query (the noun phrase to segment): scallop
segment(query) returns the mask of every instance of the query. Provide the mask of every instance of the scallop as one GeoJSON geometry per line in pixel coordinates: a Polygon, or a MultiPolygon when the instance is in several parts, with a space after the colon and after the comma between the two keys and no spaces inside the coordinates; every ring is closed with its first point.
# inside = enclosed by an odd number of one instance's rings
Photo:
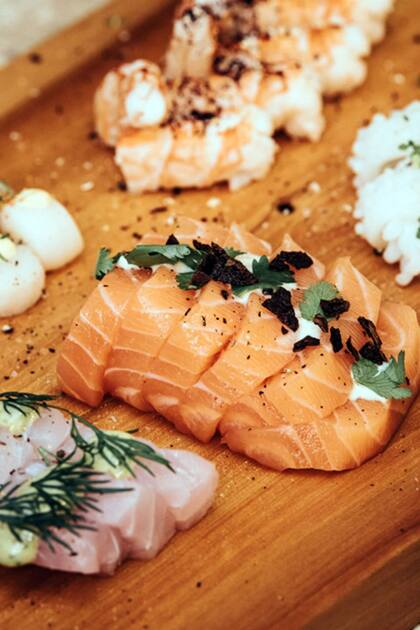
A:
{"type": "Polygon", "coordinates": [[[0,258],[0,317],[10,317],[24,312],[38,301],[42,294],[43,289],[45,285],[45,271],[38,256],[32,252],[28,246],[24,245],[17,245],[14,255],[9,259],[0,258]]]}
{"type": "Polygon", "coordinates": [[[84,243],[80,232],[75,222],[65,207],[47,192],[39,189],[24,189],[11,200],[3,206],[0,215],[0,227],[3,232],[7,233],[16,241],[26,244],[37,255],[46,271],[57,269],[67,264],[81,253],[84,243]]]}

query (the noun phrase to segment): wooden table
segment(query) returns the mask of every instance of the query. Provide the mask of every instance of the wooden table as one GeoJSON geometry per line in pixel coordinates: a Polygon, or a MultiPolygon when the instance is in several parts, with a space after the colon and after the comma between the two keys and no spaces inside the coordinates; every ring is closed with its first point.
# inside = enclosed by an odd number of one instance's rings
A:
{"type": "MultiPolygon", "coordinates": [[[[230,452],[216,439],[206,447],[178,434],[161,418],[140,415],[123,404],[111,401],[89,415],[104,426],[139,427],[142,435],[162,445],[189,448],[214,460],[222,476],[214,507],[205,519],[189,532],[178,534],[156,559],[147,563],[127,562],[112,578],[84,577],[54,573],[32,567],[0,572],[0,628],[8,628],[114,628],[234,630],[276,628],[407,630],[420,620],[420,558],[419,525],[420,468],[420,403],[416,404],[386,452],[355,471],[339,474],[308,472],[274,473],[230,452]]],[[[388,111],[420,97],[419,5],[417,0],[399,0],[386,41],[373,52],[367,84],[351,95],[327,104],[328,129],[319,145],[282,140],[277,163],[267,179],[232,195],[224,187],[172,196],[162,193],[131,197],[117,188],[121,177],[113,163],[112,154],[92,137],[92,94],[104,72],[120,61],[140,55],[157,60],[161,57],[170,29],[171,8],[138,29],[138,22],[169,2],[120,0],[65,34],[40,47],[41,64],[24,57],[0,73],[0,116],[1,177],[17,189],[24,186],[43,186],[59,197],[74,214],[87,240],[84,255],[68,268],[49,275],[46,297],[25,315],[2,322],[14,325],[13,335],[0,335],[0,376],[2,389],[55,391],[55,358],[72,318],[95,283],[91,274],[98,247],[105,245],[117,250],[130,247],[138,234],[166,220],[170,213],[217,217],[223,221],[239,220],[276,245],[286,230],[324,262],[341,253],[350,253],[355,263],[391,297],[420,309],[420,281],[403,290],[394,285],[395,268],[386,266],[354,233],[350,205],[355,201],[346,160],[357,128],[377,110],[388,111]],[[280,200],[291,201],[297,210],[287,217],[275,208],[280,200]],[[121,30],[132,29],[132,40],[111,45],[121,30]],[[220,207],[210,209],[206,203],[211,196],[221,199],[220,207]],[[164,205],[167,213],[149,214],[152,208],[164,205]],[[93,191],[83,192],[85,182],[94,182],[93,191]]]]}

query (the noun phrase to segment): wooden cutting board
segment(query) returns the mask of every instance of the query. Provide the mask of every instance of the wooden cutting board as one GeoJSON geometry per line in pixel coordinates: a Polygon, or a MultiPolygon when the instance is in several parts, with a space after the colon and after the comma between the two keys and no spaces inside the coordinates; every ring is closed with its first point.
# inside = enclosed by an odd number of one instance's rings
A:
{"type": "MultiPolygon", "coordinates": [[[[110,401],[88,416],[107,427],[139,428],[142,435],[162,445],[189,448],[215,461],[222,477],[213,509],[193,530],[177,535],[155,560],[145,563],[128,561],[112,578],[86,577],[54,573],[32,567],[0,571],[0,628],[8,628],[117,628],[212,630],[281,628],[407,630],[420,621],[420,457],[420,404],[416,403],[387,451],[359,469],[338,475],[315,472],[272,472],[228,451],[217,439],[205,447],[175,432],[164,420],[140,415],[123,404],[110,401]]],[[[116,63],[139,55],[159,61],[170,33],[171,9],[140,28],[138,23],[169,2],[120,0],[37,50],[40,56],[21,58],[0,74],[0,150],[1,176],[15,188],[35,185],[50,190],[72,210],[87,240],[83,257],[65,269],[49,275],[45,298],[25,315],[5,321],[14,327],[13,335],[0,335],[0,385],[3,390],[55,391],[55,358],[71,320],[94,285],[91,275],[98,247],[106,245],[116,250],[133,246],[139,233],[159,225],[175,212],[227,222],[237,219],[276,245],[286,230],[326,263],[339,254],[350,254],[361,270],[381,287],[387,297],[420,308],[420,281],[403,290],[394,285],[395,268],[386,266],[353,231],[353,220],[349,209],[354,199],[347,159],[357,128],[377,111],[388,111],[420,97],[419,0],[398,0],[386,41],[373,52],[367,84],[352,94],[327,105],[328,128],[320,144],[281,140],[277,163],[267,179],[232,195],[223,187],[173,196],[163,193],[132,197],[117,188],[121,177],[113,163],[112,153],[92,137],[92,95],[102,75],[116,63]],[[291,201],[296,209],[289,217],[277,212],[278,201],[291,201]],[[221,201],[216,208],[206,205],[211,197],[221,201]],[[87,181],[95,185],[89,193],[82,190],[87,181]],[[153,213],[153,208],[165,206],[167,212],[153,213]]]]}

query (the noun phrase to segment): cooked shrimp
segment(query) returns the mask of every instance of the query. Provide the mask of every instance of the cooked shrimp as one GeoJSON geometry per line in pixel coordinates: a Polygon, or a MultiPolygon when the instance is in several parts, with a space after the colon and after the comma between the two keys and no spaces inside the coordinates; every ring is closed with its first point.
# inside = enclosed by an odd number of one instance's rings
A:
{"type": "Polygon", "coordinates": [[[210,70],[216,74],[228,76],[235,81],[245,101],[261,108],[271,116],[274,128],[284,128],[292,135],[318,140],[324,128],[322,110],[321,87],[313,70],[299,64],[304,51],[296,52],[297,39],[286,34],[274,60],[262,50],[262,40],[255,36],[258,30],[252,6],[234,5],[214,16],[216,9],[220,9],[220,5],[208,7],[195,6],[192,10],[187,2],[175,23],[174,34],[166,58],[166,73],[172,79],[181,80],[183,76],[206,77],[210,70]],[[197,64],[198,57],[201,61],[197,64]]]}
{"type": "Polygon", "coordinates": [[[51,196],[48,192],[38,189],[24,189],[0,208],[0,228],[7,233],[16,241],[22,242],[29,246],[39,259],[46,271],[52,270],[62,267],[79,255],[83,248],[83,240],[79,229],[74,220],[64,206],[51,196]]]}
{"type": "Polygon", "coordinates": [[[160,125],[167,117],[169,109],[169,90],[158,66],[143,59],[121,65],[117,69],[107,73],[95,95],[95,117],[97,131],[106,143],[112,146],[116,144],[123,131],[132,128],[140,128],[160,125]]]}
{"type": "Polygon", "coordinates": [[[169,76],[178,78],[184,74],[195,76],[206,76],[222,50],[227,48],[231,53],[245,50],[260,61],[268,72],[273,63],[280,65],[283,75],[291,62],[307,69],[311,67],[320,80],[322,91],[327,94],[347,91],[362,83],[366,75],[365,57],[369,54],[372,42],[383,37],[384,20],[392,5],[390,0],[381,0],[379,7],[377,2],[333,2],[329,0],[318,2],[281,2],[277,0],[265,0],[253,3],[231,2],[201,2],[183,4],[174,27],[174,33],[167,56],[167,71],[169,76]],[[381,26],[381,33],[372,24],[381,26]],[[198,57],[202,62],[198,65],[195,61],[198,57]]]}
{"type": "Polygon", "coordinates": [[[323,29],[331,27],[341,27],[347,24],[354,24],[361,28],[372,43],[376,43],[384,36],[384,23],[394,4],[394,0],[319,0],[315,2],[311,0],[264,0],[256,3],[256,9],[260,22],[268,26],[281,25],[287,28],[298,26],[308,29],[323,29]]]}
{"type": "Polygon", "coordinates": [[[253,180],[263,178],[270,168],[277,148],[271,136],[273,130],[269,117],[257,107],[244,104],[235,84],[231,79],[224,77],[210,77],[209,80],[184,80],[174,89],[172,106],[167,123],[154,127],[132,131],[123,136],[117,146],[116,161],[121,168],[131,191],[136,192],[176,187],[205,187],[221,181],[228,181],[232,189],[237,189],[253,180]]]}

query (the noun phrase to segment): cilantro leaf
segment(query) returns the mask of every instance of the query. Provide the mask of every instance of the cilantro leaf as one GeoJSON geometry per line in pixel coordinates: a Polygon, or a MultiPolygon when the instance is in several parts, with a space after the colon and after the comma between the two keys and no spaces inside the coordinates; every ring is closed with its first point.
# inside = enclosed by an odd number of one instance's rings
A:
{"type": "Polygon", "coordinates": [[[352,369],[353,378],[358,383],[370,389],[380,396],[389,399],[401,400],[412,396],[411,390],[406,387],[400,387],[406,383],[405,365],[404,367],[405,358],[405,354],[402,350],[399,354],[397,362],[392,356],[386,369],[382,371],[379,370],[377,365],[370,361],[363,358],[353,364],[352,369]]]}
{"type": "Polygon", "coordinates": [[[176,279],[179,288],[184,290],[188,290],[196,288],[192,285],[192,279],[193,277],[195,272],[191,271],[193,272],[185,272],[177,274],[176,279]]]}
{"type": "Polygon", "coordinates": [[[5,182],[1,180],[0,181],[0,201],[6,202],[13,198],[15,195],[15,191],[5,182]]]}
{"type": "Polygon", "coordinates": [[[275,290],[284,284],[290,283],[294,283],[294,276],[293,272],[289,270],[281,271],[277,271],[270,268],[270,263],[267,256],[262,256],[258,259],[255,259],[252,264],[252,274],[257,278],[257,283],[245,286],[237,287],[233,290],[234,294],[239,296],[244,293],[260,289],[271,289],[275,290]]]}
{"type": "Polygon", "coordinates": [[[108,248],[101,248],[97,260],[95,270],[95,275],[96,279],[100,280],[104,277],[114,268],[115,264],[114,257],[109,257],[110,251],[108,248]]]}
{"type": "Polygon", "coordinates": [[[420,145],[415,142],[411,140],[406,143],[399,145],[399,149],[410,152],[409,156],[413,164],[416,168],[420,168],[420,145]]]}
{"type": "Polygon", "coordinates": [[[230,258],[235,258],[239,256],[244,254],[244,252],[235,249],[230,247],[226,247],[225,250],[227,254],[230,258]]]}
{"type": "Polygon", "coordinates": [[[111,257],[109,248],[101,248],[97,260],[95,272],[95,276],[99,281],[114,268],[120,257],[124,257],[128,263],[141,267],[149,267],[159,264],[175,264],[176,262],[183,261],[189,266],[189,262],[199,258],[201,261],[201,252],[197,252],[190,247],[185,245],[143,245],[139,244],[129,252],[120,252],[111,257]]]}
{"type": "Polygon", "coordinates": [[[321,300],[333,300],[338,294],[338,289],[331,283],[324,281],[320,281],[305,290],[303,299],[300,305],[301,316],[305,319],[311,321],[318,315],[323,315],[323,314],[320,304],[321,300]]]}
{"type": "Polygon", "coordinates": [[[419,221],[419,226],[417,230],[416,237],[418,239],[420,239],[420,218],[419,216],[418,223],[419,221]]]}
{"type": "Polygon", "coordinates": [[[128,263],[136,265],[139,267],[150,267],[154,265],[168,263],[173,264],[179,261],[183,261],[191,252],[191,247],[184,245],[142,245],[138,245],[132,250],[124,255],[128,263]]]}

